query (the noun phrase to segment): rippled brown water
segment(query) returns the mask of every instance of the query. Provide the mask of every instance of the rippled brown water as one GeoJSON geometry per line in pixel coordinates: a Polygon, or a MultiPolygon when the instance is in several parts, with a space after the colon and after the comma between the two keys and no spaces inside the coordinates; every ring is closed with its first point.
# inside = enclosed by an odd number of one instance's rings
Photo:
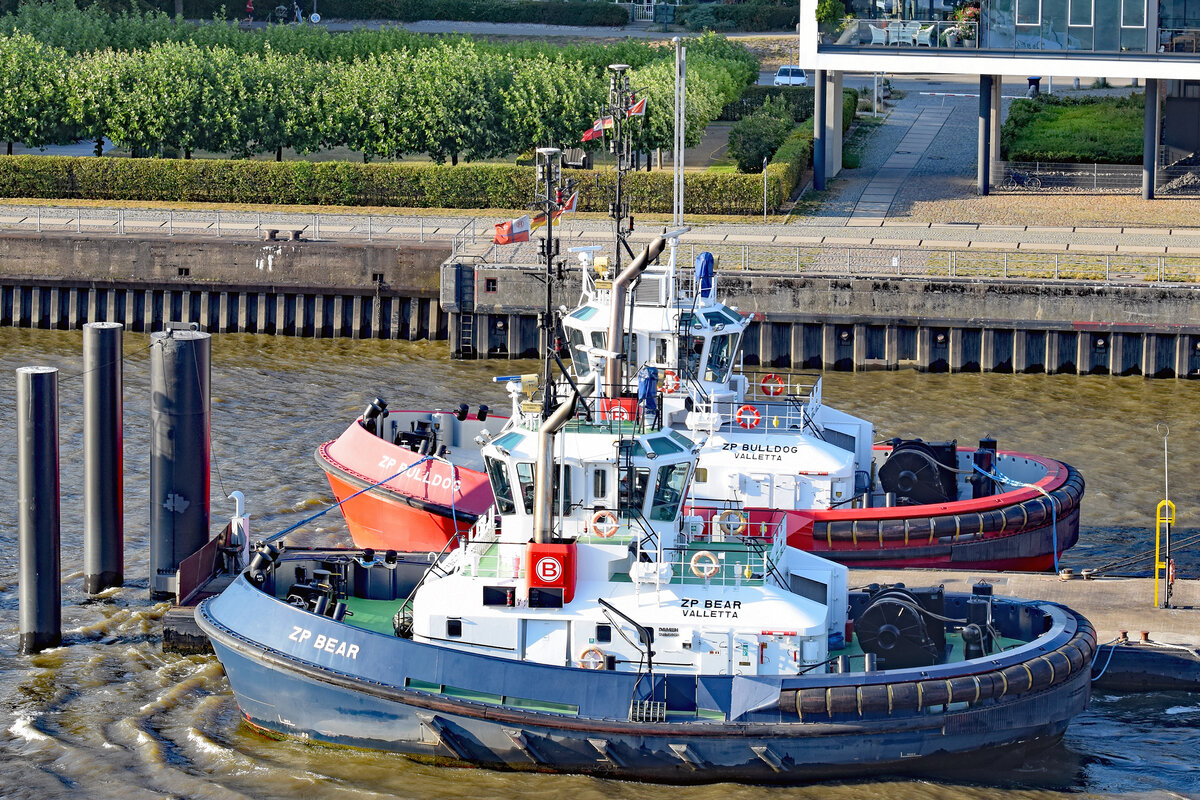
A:
{"type": "MultiPolygon", "coordinates": [[[[161,654],[157,619],[165,607],[149,603],[147,589],[147,336],[126,335],[126,586],[90,603],[81,591],[81,428],[80,333],[2,329],[0,338],[0,453],[9,475],[0,488],[0,577],[0,796],[24,798],[260,797],[299,798],[613,798],[715,800],[876,797],[915,800],[1049,798],[1066,793],[1110,797],[1200,796],[1200,698],[1186,694],[1096,698],[1092,710],[1073,723],[1062,745],[1032,762],[939,782],[902,780],[770,789],[726,785],[683,789],[565,776],[520,775],[436,768],[395,756],[331,749],[268,739],[241,724],[219,666],[213,658],[161,654]],[[33,657],[17,656],[14,368],[34,364],[60,366],[64,619],[65,646],[33,657]]],[[[1172,490],[1181,528],[1196,528],[1200,386],[1190,382],[1068,376],[926,375],[905,372],[825,375],[826,402],[875,420],[880,435],[970,441],[987,432],[1003,447],[1059,457],[1082,469],[1088,483],[1080,544],[1064,560],[1077,569],[1134,553],[1152,544],[1151,520],[1162,491],[1162,441],[1154,425],[1170,424],[1172,490]]],[[[318,511],[331,497],[311,454],[319,442],[336,436],[373,395],[381,394],[396,407],[452,406],[462,401],[504,408],[505,394],[490,378],[519,371],[515,362],[450,362],[444,344],[292,339],[240,336],[215,336],[213,373],[214,519],[232,510],[220,494],[237,488],[246,493],[256,531],[271,533],[318,511]]],[[[310,524],[314,536],[344,533],[335,511],[310,524]]],[[[1182,575],[1196,576],[1200,559],[1183,558],[1182,575]]]]}

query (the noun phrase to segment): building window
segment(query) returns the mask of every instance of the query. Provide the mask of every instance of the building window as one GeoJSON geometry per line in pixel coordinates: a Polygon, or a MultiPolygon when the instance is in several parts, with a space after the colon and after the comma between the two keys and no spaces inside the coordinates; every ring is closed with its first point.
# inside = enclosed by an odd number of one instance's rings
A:
{"type": "Polygon", "coordinates": [[[1041,0],[1017,0],[1016,5],[1016,25],[1041,25],[1041,0]]]}
{"type": "Polygon", "coordinates": [[[1122,0],[1121,9],[1121,27],[1126,28],[1140,28],[1145,27],[1145,5],[1143,0],[1122,0]]]}
{"type": "Polygon", "coordinates": [[[1089,27],[1093,26],[1094,12],[1094,0],[1069,0],[1069,25],[1079,27],[1089,27]]]}
{"type": "Polygon", "coordinates": [[[495,278],[485,278],[485,292],[490,293],[495,293],[498,288],[498,280],[495,278]]]}

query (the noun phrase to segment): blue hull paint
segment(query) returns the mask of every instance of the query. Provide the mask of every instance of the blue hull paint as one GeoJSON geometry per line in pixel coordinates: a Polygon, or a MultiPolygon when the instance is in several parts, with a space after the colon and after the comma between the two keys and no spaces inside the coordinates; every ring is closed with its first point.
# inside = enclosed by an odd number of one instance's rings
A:
{"type": "MultiPolygon", "coordinates": [[[[736,722],[701,720],[636,723],[626,721],[636,676],[629,673],[578,670],[494,659],[373,633],[319,617],[267,596],[240,578],[225,594],[207,601],[197,610],[198,622],[212,640],[244,715],[252,724],[277,733],[333,744],[382,750],[457,763],[509,769],[567,772],[680,783],[720,781],[785,782],[876,773],[929,772],[963,764],[967,755],[991,757],[997,749],[1039,747],[1058,741],[1071,718],[1087,706],[1091,670],[1080,669],[1053,686],[959,709],[859,716],[842,714],[798,719],[794,711],[776,705],[739,715],[736,722]],[[467,689],[579,706],[579,714],[545,713],[406,688],[406,679],[467,689]]],[[[698,707],[729,709],[735,678],[716,676],[683,681],[698,707]]],[[[862,685],[868,676],[858,675],[754,679],[771,690],[862,685]]],[[[872,681],[902,681],[942,671],[942,667],[872,674],[872,681]]]]}

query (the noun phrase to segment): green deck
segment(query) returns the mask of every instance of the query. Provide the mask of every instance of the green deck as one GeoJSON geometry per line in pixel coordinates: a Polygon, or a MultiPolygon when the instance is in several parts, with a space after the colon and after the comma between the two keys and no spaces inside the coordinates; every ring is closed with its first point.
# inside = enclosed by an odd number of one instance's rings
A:
{"type": "Polygon", "coordinates": [[[392,636],[395,635],[393,619],[397,611],[404,603],[396,600],[371,600],[353,597],[345,598],[348,609],[352,616],[348,614],[345,621],[352,626],[392,636]]]}

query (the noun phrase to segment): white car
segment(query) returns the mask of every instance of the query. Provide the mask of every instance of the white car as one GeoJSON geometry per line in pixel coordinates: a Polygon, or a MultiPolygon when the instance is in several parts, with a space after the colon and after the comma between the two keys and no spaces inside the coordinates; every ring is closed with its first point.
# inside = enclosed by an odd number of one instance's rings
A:
{"type": "Polygon", "coordinates": [[[786,65],[780,67],[774,78],[773,83],[774,86],[808,86],[808,80],[805,71],[798,66],[790,65],[786,65]]]}

